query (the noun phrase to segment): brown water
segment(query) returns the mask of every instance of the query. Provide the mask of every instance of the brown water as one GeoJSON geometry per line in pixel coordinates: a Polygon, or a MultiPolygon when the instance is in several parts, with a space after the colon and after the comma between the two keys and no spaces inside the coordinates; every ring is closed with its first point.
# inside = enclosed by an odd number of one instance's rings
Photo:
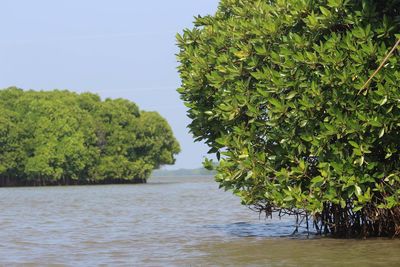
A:
{"type": "Polygon", "coordinates": [[[290,237],[293,230],[293,221],[289,219],[260,220],[257,214],[239,204],[239,200],[230,193],[219,190],[217,184],[211,178],[189,179],[153,178],[149,184],[139,185],[86,186],[25,188],[0,188],[0,266],[93,266],[100,265],[123,266],[377,266],[400,266],[400,240],[337,240],[320,238],[290,237]]]}

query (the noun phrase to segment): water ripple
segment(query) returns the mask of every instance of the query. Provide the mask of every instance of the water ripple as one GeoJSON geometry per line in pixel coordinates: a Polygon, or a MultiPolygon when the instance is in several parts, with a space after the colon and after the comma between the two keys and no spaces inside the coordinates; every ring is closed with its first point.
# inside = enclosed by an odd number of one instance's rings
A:
{"type": "Polygon", "coordinates": [[[239,200],[228,192],[223,192],[212,179],[188,180],[164,180],[160,179],[146,185],[84,186],[27,188],[0,188],[0,224],[3,228],[0,232],[0,266],[93,266],[97,265],[132,266],[246,265],[261,266],[302,266],[302,262],[309,264],[304,266],[336,266],[315,256],[319,265],[313,265],[308,256],[316,249],[325,254],[326,259],[333,259],[328,255],[336,255],[335,259],[340,262],[342,258],[350,262],[355,258],[369,265],[368,256],[374,250],[386,267],[399,262],[400,241],[378,241],[367,243],[357,242],[345,243],[352,246],[352,250],[343,250],[344,243],[322,240],[314,240],[288,239],[295,228],[292,219],[259,220],[258,215],[240,205],[239,200]],[[284,252],[285,261],[281,256],[284,252]]]}

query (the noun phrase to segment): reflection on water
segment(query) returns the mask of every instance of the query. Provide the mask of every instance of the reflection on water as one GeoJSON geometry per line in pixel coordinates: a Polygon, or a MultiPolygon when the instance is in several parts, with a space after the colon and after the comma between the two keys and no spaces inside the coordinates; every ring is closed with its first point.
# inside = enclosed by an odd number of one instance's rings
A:
{"type": "Polygon", "coordinates": [[[399,266],[400,258],[400,240],[356,240],[348,241],[317,238],[308,239],[290,236],[294,229],[294,221],[288,218],[267,220],[259,219],[258,215],[239,204],[239,200],[230,193],[219,190],[217,184],[208,178],[196,179],[167,179],[157,178],[144,185],[86,186],[27,188],[0,188],[0,265],[17,265],[40,266],[46,265],[77,266],[99,265],[103,264],[117,266],[207,266],[211,265],[248,266],[399,266]]]}
{"type": "MultiPolygon", "coordinates": [[[[242,237],[288,237],[288,234],[293,232],[294,227],[292,221],[286,221],[288,220],[279,222],[275,221],[271,222],[267,221],[258,223],[243,222],[239,222],[227,224],[217,225],[219,224],[207,226],[208,227],[226,234],[227,236],[242,237]]],[[[307,235],[305,232],[300,235],[307,235]]]]}

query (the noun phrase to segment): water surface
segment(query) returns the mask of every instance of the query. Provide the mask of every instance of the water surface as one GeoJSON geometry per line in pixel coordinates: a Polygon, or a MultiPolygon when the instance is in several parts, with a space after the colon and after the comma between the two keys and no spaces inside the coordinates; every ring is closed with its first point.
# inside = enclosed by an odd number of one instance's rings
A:
{"type": "Polygon", "coordinates": [[[239,199],[219,189],[217,184],[210,178],[175,179],[171,178],[153,178],[147,184],[133,185],[85,186],[23,188],[0,188],[0,265],[9,266],[92,266],[101,265],[124,266],[298,266],[400,266],[400,240],[339,240],[320,238],[291,237],[294,221],[289,218],[280,220],[277,218],[265,220],[249,209],[240,205],[239,199]]]}

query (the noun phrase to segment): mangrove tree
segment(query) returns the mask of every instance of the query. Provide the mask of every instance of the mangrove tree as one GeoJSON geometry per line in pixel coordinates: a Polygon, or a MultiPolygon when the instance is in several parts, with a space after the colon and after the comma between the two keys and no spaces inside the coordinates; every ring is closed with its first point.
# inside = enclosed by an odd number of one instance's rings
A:
{"type": "Polygon", "coordinates": [[[140,111],[137,105],[127,99],[107,99],[102,101],[98,95],[90,93],[84,93],[80,94],[67,91],[26,91],[16,88],[10,88],[0,91],[0,186],[21,185],[97,184],[102,183],[124,183],[145,182],[153,170],[165,164],[174,164],[174,157],[180,150],[179,145],[175,138],[169,125],[158,113],[140,111]]]}
{"type": "Polygon", "coordinates": [[[196,140],[202,140],[210,146],[210,153],[215,153],[220,160],[216,178],[222,187],[232,190],[246,204],[266,213],[295,214],[306,223],[312,218],[317,231],[341,237],[364,236],[391,236],[400,234],[400,60],[395,44],[400,37],[400,0],[221,0],[215,16],[196,17],[194,28],[184,30],[183,35],[177,35],[179,68],[182,84],[178,90],[188,109],[188,116],[193,120],[189,126],[196,140]]]}

